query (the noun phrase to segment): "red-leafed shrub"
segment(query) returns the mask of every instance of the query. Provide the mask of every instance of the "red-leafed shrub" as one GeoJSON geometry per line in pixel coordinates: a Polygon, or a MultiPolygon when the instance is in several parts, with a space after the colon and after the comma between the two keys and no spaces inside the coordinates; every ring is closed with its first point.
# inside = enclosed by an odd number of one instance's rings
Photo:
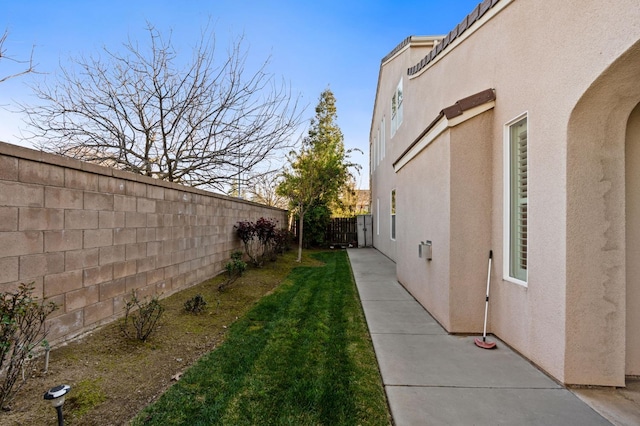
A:
{"type": "Polygon", "coordinates": [[[286,231],[282,230],[277,227],[277,221],[261,217],[255,223],[248,221],[242,221],[233,227],[244,245],[245,253],[251,262],[258,267],[263,265],[265,258],[270,258],[275,261],[275,255],[284,251],[283,244],[289,239],[281,234],[286,231]]]}

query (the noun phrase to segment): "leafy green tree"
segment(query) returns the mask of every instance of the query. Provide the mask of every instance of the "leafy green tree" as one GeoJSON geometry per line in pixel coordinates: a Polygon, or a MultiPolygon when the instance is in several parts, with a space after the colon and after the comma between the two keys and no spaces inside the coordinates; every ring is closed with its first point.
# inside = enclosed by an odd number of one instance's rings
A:
{"type": "Polygon", "coordinates": [[[312,204],[305,215],[304,220],[304,227],[305,231],[303,240],[303,244],[305,247],[322,245],[327,242],[325,239],[326,230],[331,220],[331,209],[324,203],[319,201],[312,204]]]}
{"type": "Polygon", "coordinates": [[[331,90],[327,89],[321,93],[319,102],[315,109],[316,115],[312,120],[308,134],[303,140],[301,150],[289,153],[289,165],[283,174],[283,181],[279,184],[277,192],[289,199],[291,208],[300,218],[298,261],[301,261],[305,213],[317,203],[329,205],[336,202],[343,188],[352,176],[350,168],[359,169],[359,165],[349,162],[350,155],[353,150],[346,150],[344,144],[344,137],[336,121],[337,117],[336,100],[331,90]]]}
{"type": "Polygon", "coordinates": [[[355,179],[350,179],[344,186],[338,198],[331,207],[331,216],[335,218],[350,218],[356,216],[358,198],[357,193],[355,179]]]}

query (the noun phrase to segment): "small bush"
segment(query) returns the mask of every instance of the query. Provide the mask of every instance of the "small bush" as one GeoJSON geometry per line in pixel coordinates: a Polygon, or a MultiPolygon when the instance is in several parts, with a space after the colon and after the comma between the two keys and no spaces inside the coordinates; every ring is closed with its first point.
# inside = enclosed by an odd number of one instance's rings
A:
{"type": "Polygon", "coordinates": [[[164,306],[160,303],[157,295],[148,300],[140,301],[133,291],[132,296],[125,306],[125,315],[121,324],[121,330],[126,337],[130,338],[134,338],[134,334],[131,330],[132,327],[135,332],[135,338],[142,341],[146,341],[151,334],[157,327],[160,319],[165,310],[164,306]]]}
{"type": "Polygon", "coordinates": [[[262,246],[264,251],[266,248],[272,241],[275,236],[276,227],[276,223],[268,219],[262,217],[257,220],[254,226],[255,228],[255,234],[260,242],[262,246]]]}
{"type": "Polygon", "coordinates": [[[273,241],[274,248],[274,252],[278,254],[283,254],[291,248],[291,242],[293,238],[293,234],[289,230],[283,229],[276,229],[273,241]]]}
{"type": "Polygon", "coordinates": [[[241,276],[246,269],[247,265],[245,261],[239,260],[231,260],[225,265],[225,269],[228,275],[228,279],[236,279],[241,276]]]}
{"type": "Polygon", "coordinates": [[[44,341],[48,331],[45,327],[45,320],[57,307],[53,302],[45,303],[36,301],[32,294],[34,289],[32,285],[20,284],[19,289],[14,293],[6,292],[0,294],[0,407],[4,408],[11,400],[20,387],[24,384],[24,380],[18,383],[18,379],[26,365],[32,356],[32,350],[44,341]]]}
{"type": "Polygon", "coordinates": [[[262,266],[266,257],[274,261],[277,250],[277,246],[276,241],[279,231],[277,227],[277,221],[275,221],[261,217],[255,223],[248,221],[243,221],[239,222],[234,226],[236,233],[243,243],[246,254],[251,263],[258,267],[262,266]]]}
{"type": "Polygon", "coordinates": [[[234,251],[231,255],[231,259],[225,266],[225,270],[227,271],[229,278],[236,278],[243,275],[241,274],[246,270],[247,266],[246,262],[242,260],[243,253],[240,251],[234,251]]]}
{"type": "Polygon", "coordinates": [[[236,281],[243,274],[247,267],[247,263],[242,260],[243,254],[241,251],[234,251],[231,255],[231,260],[225,265],[225,269],[227,273],[227,279],[217,287],[220,290],[236,281]]]}
{"type": "Polygon", "coordinates": [[[204,298],[201,294],[198,294],[193,297],[185,302],[184,307],[185,311],[194,314],[198,314],[204,311],[207,304],[204,298]]]}
{"type": "Polygon", "coordinates": [[[243,252],[239,250],[236,250],[232,252],[230,258],[234,261],[242,260],[243,256],[243,252]]]}
{"type": "Polygon", "coordinates": [[[249,221],[240,221],[234,227],[238,236],[244,244],[248,244],[253,238],[255,234],[255,228],[253,223],[249,221]]]}

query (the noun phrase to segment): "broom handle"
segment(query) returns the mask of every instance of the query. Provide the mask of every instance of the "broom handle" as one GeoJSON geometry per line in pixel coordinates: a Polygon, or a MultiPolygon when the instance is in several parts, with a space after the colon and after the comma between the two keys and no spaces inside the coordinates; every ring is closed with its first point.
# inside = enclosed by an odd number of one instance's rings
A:
{"type": "Polygon", "coordinates": [[[487,322],[488,314],[489,293],[490,285],[491,270],[492,256],[492,250],[490,250],[487,277],[487,286],[486,291],[485,310],[484,320],[483,335],[483,341],[487,340],[486,339],[487,322]]]}

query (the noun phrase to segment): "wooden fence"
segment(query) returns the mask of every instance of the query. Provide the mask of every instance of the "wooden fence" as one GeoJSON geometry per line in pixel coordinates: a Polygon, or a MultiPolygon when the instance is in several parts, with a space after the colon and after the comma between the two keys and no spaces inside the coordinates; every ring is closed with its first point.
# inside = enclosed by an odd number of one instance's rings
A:
{"type": "MultiPolygon", "coordinates": [[[[352,244],[354,248],[358,246],[357,217],[351,218],[332,218],[326,228],[324,241],[328,246],[333,245],[342,245],[346,246],[352,244]]],[[[291,230],[296,242],[298,237],[299,223],[297,220],[293,222],[291,230]]]]}
{"type": "Polygon", "coordinates": [[[325,241],[330,244],[353,244],[354,247],[357,247],[358,236],[357,229],[357,217],[351,218],[332,218],[330,223],[328,224],[325,235],[325,241]]]}

